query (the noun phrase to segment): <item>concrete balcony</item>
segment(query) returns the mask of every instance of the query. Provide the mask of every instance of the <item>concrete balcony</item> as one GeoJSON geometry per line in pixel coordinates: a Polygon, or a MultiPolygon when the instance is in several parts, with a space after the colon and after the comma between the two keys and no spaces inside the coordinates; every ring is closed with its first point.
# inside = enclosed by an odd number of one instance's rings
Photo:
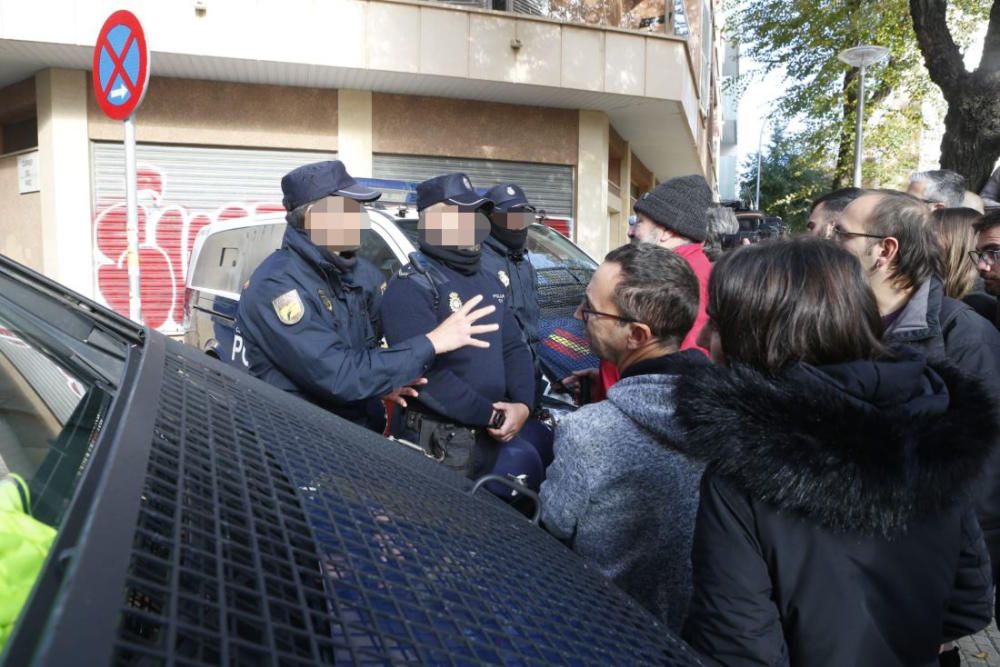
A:
{"type": "MultiPolygon", "coordinates": [[[[698,148],[700,122],[697,83],[686,40],[666,35],[568,23],[548,18],[450,5],[399,0],[257,0],[207,0],[205,13],[196,13],[193,3],[140,0],[130,6],[146,26],[154,76],[324,88],[352,89],[604,112],[642,161],[660,176],[703,171],[698,148]]],[[[102,22],[119,4],[105,0],[0,0],[0,87],[28,77],[47,67],[90,70],[93,44],[102,22]]]]}

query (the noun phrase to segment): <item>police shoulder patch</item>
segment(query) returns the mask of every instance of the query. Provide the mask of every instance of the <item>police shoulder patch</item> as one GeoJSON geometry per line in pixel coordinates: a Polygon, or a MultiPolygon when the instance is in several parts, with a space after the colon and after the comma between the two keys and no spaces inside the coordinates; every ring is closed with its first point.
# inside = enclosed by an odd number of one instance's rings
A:
{"type": "Polygon", "coordinates": [[[463,303],[460,297],[457,292],[449,292],[449,306],[452,311],[456,312],[462,307],[463,303]]]}
{"type": "Polygon", "coordinates": [[[272,305],[281,323],[287,325],[293,325],[298,323],[302,318],[305,312],[303,303],[297,291],[293,289],[280,295],[272,300],[272,305]]]}

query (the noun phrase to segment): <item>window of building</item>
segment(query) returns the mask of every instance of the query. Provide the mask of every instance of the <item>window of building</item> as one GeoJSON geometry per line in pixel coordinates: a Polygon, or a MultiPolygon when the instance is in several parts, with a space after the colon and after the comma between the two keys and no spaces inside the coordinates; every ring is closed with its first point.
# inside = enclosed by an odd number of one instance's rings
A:
{"type": "Polygon", "coordinates": [[[0,154],[13,153],[38,147],[37,118],[33,116],[28,118],[10,122],[6,122],[0,125],[0,154]]]}

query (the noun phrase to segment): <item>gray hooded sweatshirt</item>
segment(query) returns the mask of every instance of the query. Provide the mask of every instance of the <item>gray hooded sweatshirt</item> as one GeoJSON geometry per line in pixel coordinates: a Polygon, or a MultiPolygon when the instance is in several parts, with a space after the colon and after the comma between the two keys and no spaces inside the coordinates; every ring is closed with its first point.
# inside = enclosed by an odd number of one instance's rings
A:
{"type": "Polygon", "coordinates": [[[700,372],[709,362],[700,351],[690,350],[636,364],[612,387],[605,401],[580,408],[560,421],[555,432],[554,457],[541,488],[543,525],[552,533],[564,541],[676,632],[682,627],[692,589],[690,554],[704,464],[681,454],[674,418],[674,383],[680,375],[700,372]]]}

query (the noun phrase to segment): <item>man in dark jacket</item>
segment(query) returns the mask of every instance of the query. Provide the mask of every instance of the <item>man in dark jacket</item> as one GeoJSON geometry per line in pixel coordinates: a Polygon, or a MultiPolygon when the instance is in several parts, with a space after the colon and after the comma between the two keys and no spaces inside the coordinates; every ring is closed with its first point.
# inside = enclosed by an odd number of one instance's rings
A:
{"type": "Polygon", "coordinates": [[[244,340],[251,374],[271,384],[328,409],[349,420],[366,426],[370,417],[369,401],[397,390],[394,398],[417,395],[408,385],[415,384],[437,355],[480,342],[471,335],[496,328],[474,326],[475,321],[492,312],[492,308],[473,311],[479,300],[469,302],[439,327],[418,333],[388,349],[378,347],[377,319],[372,310],[378,306],[381,278],[376,269],[355,256],[367,218],[361,204],[377,199],[381,194],[358,185],[338,160],[305,165],[287,174],[281,181],[288,222],[282,245],[257,268],[241,294],[236,324],[244,340]]]}
{"type": "MultiPolygon", "coordinates": [[[[387,341],[391,346],[432,330],[475,295],[485,294],[497,312],[485,321],[500,325],[482,339],[488,345],[463,349],[437,359],[426,372],[427,384],[404,412],[395,411],[391,426],[393,435],[418,444],[428,454],[475,479],[490,472],[505,477],[513,477],[536,491],[543,476],[542,456],[533,444],[520,435],[535,404],[534,365],[501,283],[480,269],[480,246],[490,227],[481,209],[493,206],[489,200],[477,195],[465,174],[450,174],[421,182],[417,187],[418,224],[420,249],[389,283],[381,305],[387,341]]],[[[494,483],[489,490],[507,498],[514,497],[515,491],[494,483]]]]}
{"type": "MultiPolygon", "coordinates": [[[[963,302],[944,296],[941,280],[936,275],[939,251],[933,232],[927,223],[928,209],[922,201],[907,194],[893,191],[871,191],[851,203],[834,226],[834,238],[858,257],[875,294],[885,327],[884,341],[913,347],[932,360],[947,360],[965,373],[983,380],[994,406],[1000,404],[1000,331],[963,302]]],[[[994,582],[1000,580],[1000,457],[994,457],[990,465],[986,489],[979,507],[979,516],[993,562],[994,582]]]]}
{"type": "Polygon", "coordinates": [[[584,321],[592,349],[623,372],[604,401],[585,406],[561,419],[556,430],[555,457],[541,490],[544,525],[678,633],[682,627],[691,590],[690,550],[698,501],[698,485],[705,465],[677,451],[673,387],[678,377],[699,372],[710,364],[699,350],[677,351],[698,313],[699,283],[694,273],[681,256],[649,243],[621,247],[608,254],[593,276],[575,316],[584,321]]]}

